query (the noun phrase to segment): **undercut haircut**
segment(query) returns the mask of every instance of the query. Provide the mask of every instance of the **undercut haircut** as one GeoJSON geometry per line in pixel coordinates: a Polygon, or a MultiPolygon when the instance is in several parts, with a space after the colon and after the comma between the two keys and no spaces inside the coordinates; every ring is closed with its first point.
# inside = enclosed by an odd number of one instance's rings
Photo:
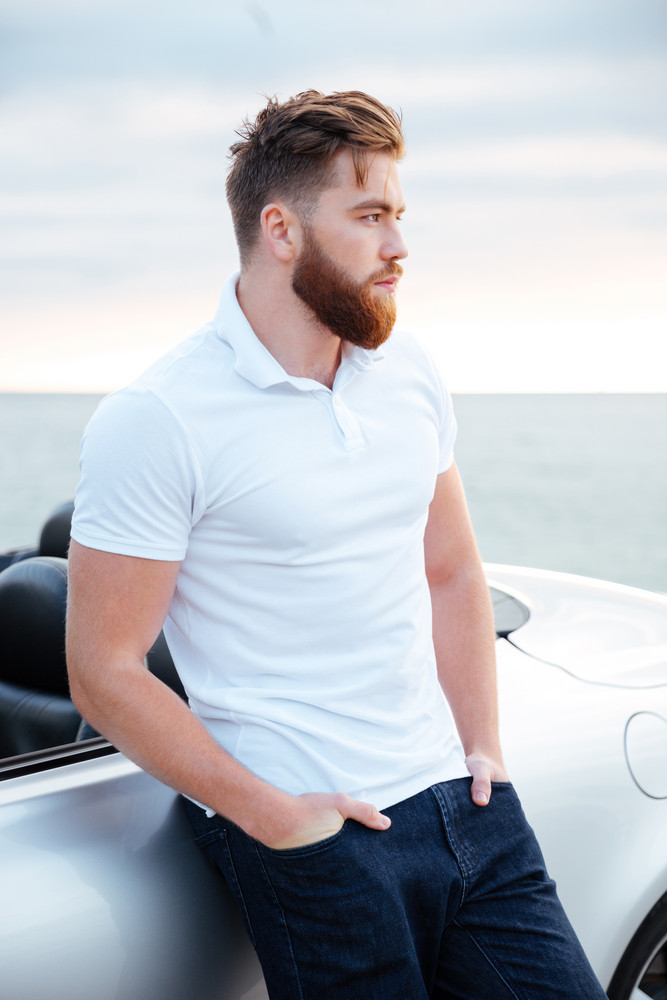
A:
{"type": "Polygon", "coordinates": [[[327,96],[315,90],[307,90],[281,103],[273,96],[252,122],[246,121],[237,133],[242,139],[230,147],[231,168],[227,180],[226,190],[242,265],[249,260],[258,239],[262,209],[272,201],[283,200],[305,220],[314,212],[319,193],[334,182],[333,158],[340,150],[349,149],[352,155],[357,182],[362,187],[368,175],[368,153],[383,152],[398,160],[405,154],[400,115],[371,96],[359,91],[335,92],[327,96]]]}

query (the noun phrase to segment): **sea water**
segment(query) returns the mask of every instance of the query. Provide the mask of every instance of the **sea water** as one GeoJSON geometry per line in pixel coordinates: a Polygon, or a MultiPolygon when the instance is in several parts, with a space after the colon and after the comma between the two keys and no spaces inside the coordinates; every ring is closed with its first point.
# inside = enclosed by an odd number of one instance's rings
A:
{"type": "Polygon", "coordinates": [[[576,573],[667,593],[667,395],[519,395],[459,396],[454,400],[459,422],[457,455],[482,556],[485,560],[576,573]]]}
{"type": "MultiPolygon", "coordinates": [[[[498,395],[460,395],[453,397],[460,430],[455,450],[483,560],[536,567],[592,576],[667,593],[667,395],[498,395]]],[[[81,432],[101,397],[92,395],[0,394],[0,550],[36,543],[41,525],[54,507],[73,496],[78,476],[78,454],[81,432]]]]}

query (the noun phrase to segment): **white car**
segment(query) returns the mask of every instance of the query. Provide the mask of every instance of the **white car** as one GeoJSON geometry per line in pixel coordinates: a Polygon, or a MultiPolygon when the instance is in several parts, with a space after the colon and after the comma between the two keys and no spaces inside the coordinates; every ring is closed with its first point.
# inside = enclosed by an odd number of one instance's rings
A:
{"type": "MultiPolygon", "coordinates": [[[[67,695],[62,643],[69,509],[60,510],[60,531],[43,532],[41,552],[7,553],[0,576],[0,894],[0,994],[4,1000],[185,1000],[266,1000],[261,971],[224,882],[197,851],[178,795],[142,772],[101,738],[80,741],[80,720],[67,695]]],[[[564,904],[610,1000],[667,999],[667,597],[561,574],[489,565],[487,569],[496,615],[502,734],[508,768],[541,843],[564,904]]],[[[161,642],[149,655],[149,667],[178,689],[179,683],[161,642]]]]}
{"type": "MultiPolygon", "coordinates": [[[[507,767],[539,840],[569,916],[596,971],[611,1000],[667,999],[667,598],[639,590],[563,574],[488,565],[487,574],[492,586],[519,599],[528,619],[497,645],[502,737],[507,767]]],[[[502,633],[502,606],[508,599],[497,599],[497,623],[502,633]]]]}

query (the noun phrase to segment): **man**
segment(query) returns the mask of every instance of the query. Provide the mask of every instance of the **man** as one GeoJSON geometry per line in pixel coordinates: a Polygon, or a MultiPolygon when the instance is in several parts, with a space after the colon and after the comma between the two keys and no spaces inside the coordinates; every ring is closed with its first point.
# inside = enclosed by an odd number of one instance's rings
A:
{"type": "Polygon", "coordinates": [[[307,92],[281,104],[272,99],[235,145],[227,187],[242,267],[226,284],[215,320],[125,390],[106,400],[85,434],[71,552],[68,657],[73,697],[84,716],[138,764],[185,795],[197,840],[226,876],[260,957],[270,997],[338,1000],[446,997],[594,998],[603,996],[562,912],[504,770],[497,732],[493,627],[489,598],[453,457],[455,425],[450,402],[429,359],[410,337],[393,333],[396,289],[407,252],[399,226],[404,207],[398,169],[404,143],[397,115],[366,94],[307,92]],[[190,708],[144,669],[144,657],[163,624],[167,641],[189,698],[190,708]]]}

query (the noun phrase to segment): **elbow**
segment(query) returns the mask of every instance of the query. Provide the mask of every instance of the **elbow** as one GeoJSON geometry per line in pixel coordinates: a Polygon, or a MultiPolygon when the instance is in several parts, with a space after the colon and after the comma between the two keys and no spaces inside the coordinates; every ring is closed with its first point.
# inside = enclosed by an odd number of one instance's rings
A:
{"type": "Polygon", "coordinates": [[[80,715],[90,722],[90,717],[94,712],[95,679],[100,677],[100,670],[94,670],[93,665],[97,659],[94,651],[81,633],[73,616],[69,613],[66,625],[65,646],[65,651],[70,698],[80,715]]]}
{"type": "Polygon", "coordinates": [[[69,642],[66,646],[66,655],[68,679],[70,697],[79,714],[84,718],[88,718],[89,708],[89,702],[85,683],[83,679],[79,662],[75,654],[72,651],[69,642]]]}
{"type": "Polygon", "coordinates": [[[485,575],[480,562],[442,564],[427,568],[426,577],[430,590],[447,590],[452,593],[459,592],[484,591],[488,590],[485,575]]]}

